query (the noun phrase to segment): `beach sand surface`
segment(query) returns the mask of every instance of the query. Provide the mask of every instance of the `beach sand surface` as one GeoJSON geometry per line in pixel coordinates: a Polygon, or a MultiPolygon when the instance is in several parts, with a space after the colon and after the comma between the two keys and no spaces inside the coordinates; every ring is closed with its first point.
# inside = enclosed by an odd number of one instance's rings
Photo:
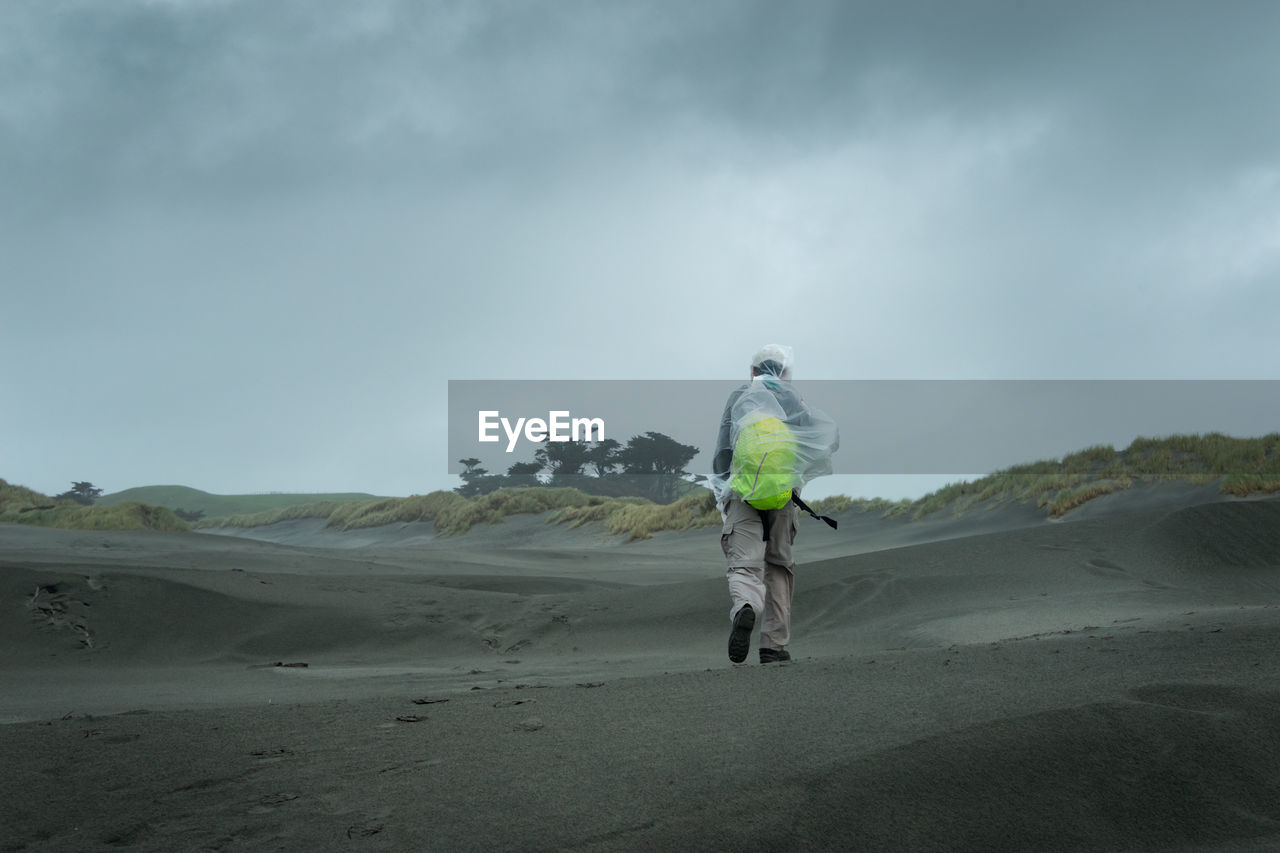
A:
{"type": "Polygon", "coordinates": [[[1224,500],[1204,488],[1141,487],[1056,523],[1016,503],[912,522],[846,512],[838,532],[801,517],[790,664],[728,663],[728,600],[717,529],[671,532],[631,544],[590,525],[575,530],[524,516],[448,538],[419,523],[342,534],[305,519],[264,529],[183,534],[54,530],[0,524],[0,851],[191,850],[519,850],[1280,851],[1280,500],[1224,500]]]}

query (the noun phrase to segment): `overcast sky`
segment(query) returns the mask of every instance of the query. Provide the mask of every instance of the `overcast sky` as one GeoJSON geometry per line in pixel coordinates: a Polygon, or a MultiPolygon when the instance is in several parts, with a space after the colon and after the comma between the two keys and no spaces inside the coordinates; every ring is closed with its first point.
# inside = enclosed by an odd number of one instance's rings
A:
{"type": "MultiPolygon", "coordinates": [[[[1274,379],[1280,354],[1280,4],[1273,2],[707,2],[236,2],[232,0],[10,0],[0,5],[0,333],[7,368],[0,377],[0,477],[52,494],[86,479],[107,490],[174,482],[216,492],[357,490],[400,495],[453,486],[443,452],[447,379],[732,379],[765,341],[794,345],[799,379],[1274,379]]],[[[839,491],[893,491],[853,480],[839,491]]]]}

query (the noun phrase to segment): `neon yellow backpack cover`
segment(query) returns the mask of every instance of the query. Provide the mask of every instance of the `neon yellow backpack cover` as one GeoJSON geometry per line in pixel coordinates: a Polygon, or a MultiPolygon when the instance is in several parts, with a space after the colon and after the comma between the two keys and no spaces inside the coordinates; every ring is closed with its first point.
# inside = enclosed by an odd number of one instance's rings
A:
{"type": "Polygon", "coordinates": [[[790,428],[777,417],[764,417],[740,429],[733,448],[731,487],[750,505],[761,510],[779,509],[787,505],[792,495],[792,486],[796,481],[796,442],[790,428]]]}

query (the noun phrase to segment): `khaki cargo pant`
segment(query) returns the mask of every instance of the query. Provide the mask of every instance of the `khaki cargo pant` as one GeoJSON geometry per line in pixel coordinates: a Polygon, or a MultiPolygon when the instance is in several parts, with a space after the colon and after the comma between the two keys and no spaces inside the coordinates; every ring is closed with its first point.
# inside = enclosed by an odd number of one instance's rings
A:
{"type": "Polygon", "coordinates": [[[760,512],[733,495],[726,506],[721,538],[722,548],[728,563],[727,577],[732,604],[730,614],[731,622],[744,604],[749,604],[761,618],[759,647],[784,650],[789,642],[792,597],[794,582],[792,551],[797,527],[797,510],[793,503],[781,509],[760,512]],[[762,514],[769,525],[769,539],[764,542],[762,514]]]}

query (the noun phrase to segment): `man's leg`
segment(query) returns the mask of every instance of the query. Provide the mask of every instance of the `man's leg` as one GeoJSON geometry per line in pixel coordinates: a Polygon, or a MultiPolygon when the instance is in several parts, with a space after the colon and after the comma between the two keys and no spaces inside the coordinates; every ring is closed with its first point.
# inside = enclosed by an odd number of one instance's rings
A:
{"type": "Polygon", "coordinates": [[[726,517],[722,529],[722,549],[728,562],[727,577],[731,600],[730,619],[733,627],[729,642],[729,658],[736,663],[743,662],[749,649],[750,637],[756,618],[765,609],[765,546],[763,540],[763,526],[758,512],[738,499],[732,497],[725,510],[726,517]]]}
{"type": "Polygon", "coordinates": [[[791,604],[794,585],[794,575],[791,569],[769,563],[764,572],[763,582],[765,589],[765,595],[762,624],[759,644],[761,649],[786,650],[790,639],[791,604]]]}
{"type": "Polygon", "coordinates": [[[766,606],[766,597],[765,570],[760,568],[740,567],[730,567],[727,571],[728,584],[731,601],[730,620],[733,621],[741,609],[743,605],[750,605],[756,614],[764,613],[766,606]]]}
{"type": "Polygon", "coordinates": [[[777,655],[766,654],[766,651],[785,653],[790,640],[791,605],[794,587],[794,573],[793,546],[797,528],[796,508],[790,504],[786,507],[769,513],[770,534],[766,547],[766,565],[762,579],[765,590],[765,597],[760,642],[762,661],[779,659],[777,655]]]}

